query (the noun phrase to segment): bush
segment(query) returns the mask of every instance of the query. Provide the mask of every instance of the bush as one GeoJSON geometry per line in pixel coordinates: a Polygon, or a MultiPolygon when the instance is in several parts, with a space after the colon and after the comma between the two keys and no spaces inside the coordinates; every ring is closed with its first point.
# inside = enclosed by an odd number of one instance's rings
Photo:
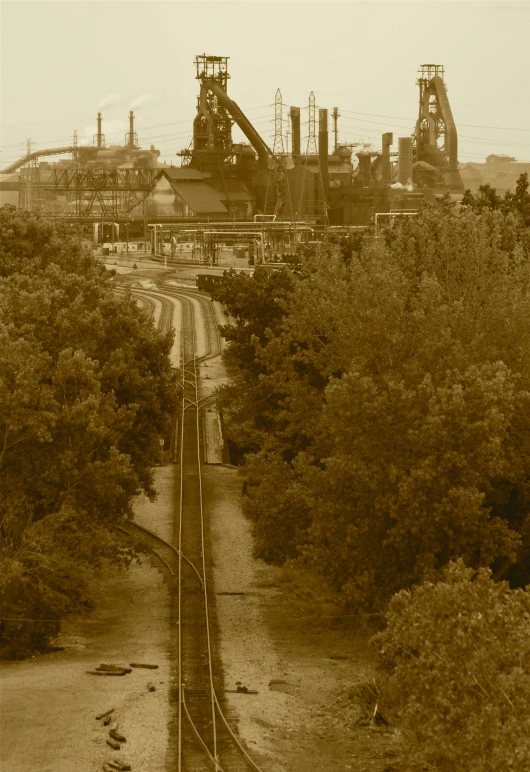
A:
{"type": "Polygon", "coordinates": [[[387,614],[388,628],[373,639],[380,653],[383,666],[395,675],[396,685],[404,701],[400,761],[403,772],[438,770],[445,772],[523,772],[530,769],[530,595],[524,590],[510,590],[508,584],[492,582],[488,569],[470,570],[460,560],[448,565],[444,572],[444,580],[436,585],[427,582],[409,591],[401,591],[391,600],[387,614]]]}

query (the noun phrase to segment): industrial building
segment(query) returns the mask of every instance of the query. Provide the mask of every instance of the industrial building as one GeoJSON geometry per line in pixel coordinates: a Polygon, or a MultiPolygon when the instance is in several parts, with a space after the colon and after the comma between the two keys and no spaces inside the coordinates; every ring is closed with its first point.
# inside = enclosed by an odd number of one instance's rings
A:
{"type": "Polygon", "coordinates": [[[80,223],[110,222],[128,226],[132,234],[146,234],[150,224],[183,226],[207,222],[243,224],[255,220],[298,223],[298,233],[304,232],[304,224],[316,232],[332,227],[365,226],[376,213],[415,210],[419,201],[450,193],[457,199],[467,187],[475,188],[506,163],[517,174],[515,159],[495,160],[488,158],[485,164],[459,164],[457,130],[447,95],[442,65],[422,64],[417,82],[419,89],[418,119],[409,136],[396,138],[389,132],[382,133],[381,148],[338,143],[338,107],[331,111],[332,132],[329,127],[330,116],[326,108],[317,109],[313,92],[309,97],[307,138],[302,148],[300,106],[289,107],[291,149],[284,148],[281,92],[276,92],[274,145],[270,149],[242,110],[228,95],[228,57],[202,54],[194,59],[199,91],[191,146],[175,154],[181,159],[178,167],[160,163],[157,148],[142,149],[135,131],[133,111],[129,115],[129,130],[122,145],[107,146],[102,129],[102,117],[100,112],[92,146],[79,146],[75,138],[70,146],[34,152],[28,145],[28,153],[0,173],[0,201],[80,223]],[[234,142],[232,136],[234,123],[239,127],[248,142],[234,142]],[[46,158],[64,154],[66,159],[50,163],[46,158]]]}

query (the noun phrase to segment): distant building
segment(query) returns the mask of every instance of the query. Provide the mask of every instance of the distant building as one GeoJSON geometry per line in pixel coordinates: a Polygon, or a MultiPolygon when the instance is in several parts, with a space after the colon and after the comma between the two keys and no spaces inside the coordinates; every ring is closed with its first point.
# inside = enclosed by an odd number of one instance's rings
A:
{"type": "Polygon", "coordinates": [[[530,175],[530,163],[520,163],[512,156],[501,154],[490,154],[482,164],[473,162],[460,165],[459,170],[465,188],[477,192],[480,186],[488,184],[496,189],[498,193],[503,194],[509,191],[514,193],[517,180],[520,175],[526,172],[530,175]]]}

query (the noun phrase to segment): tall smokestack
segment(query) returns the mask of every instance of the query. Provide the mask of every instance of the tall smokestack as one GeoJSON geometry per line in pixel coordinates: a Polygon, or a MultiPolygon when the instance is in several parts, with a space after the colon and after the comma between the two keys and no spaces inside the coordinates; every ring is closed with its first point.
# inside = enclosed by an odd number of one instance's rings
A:
{"type": "Polygon", "coordinates": [[[338,147],[338,119],[340,115],[338,111],[338,107],[334,107],[332,115],[333,119],[334,144],[334,153],[338,147]]]}
{"type": "Polygon", "coordinates": [[[398,181],[404,185],[413,181],[413,154],[412,137],[400,137],[398,140],[398,181]]]}
{"type": "Polygon", "coordinates": [[[97,146],[100,147],[103,145],[102,138],[102,116],[101,112],[98,112],[97,117],[97,146]]]}
{"type": "Polygon", "coordinates": [[[300,108],[291,106],[290,111],[292,138],[292,156],[295,161],[300,158],[301,148],[300,112],[300,108]]]}
{"type": "Polygon", "coordinates": [[[129,114],[129,145],[130,147],[134,147],[134,114],[132,110],[131,110],[129,114]]]}
{"type": "Polygon", "coordinates": [[[393,143],[393,133],[389,133],[382,134],[382,162],[381,166],[382,178],[383,181],[391,181],[390,147],[393,143]]]}
{"type": "Polygon", "coordinates": [[[129,114],[129,133],[126,134],[125,138],[125,142],[128,147],[134,149],[138,143],[137,136],[134,131],[134,114],[132,109],[129,114]]]}
{"type": "Polygon", "coordinates": [[[319,109],[319,140],[318,142],[320,171],[326,202],[328,198],[329,179],[328,168],[328,113],[327,109],[319,109]]]}

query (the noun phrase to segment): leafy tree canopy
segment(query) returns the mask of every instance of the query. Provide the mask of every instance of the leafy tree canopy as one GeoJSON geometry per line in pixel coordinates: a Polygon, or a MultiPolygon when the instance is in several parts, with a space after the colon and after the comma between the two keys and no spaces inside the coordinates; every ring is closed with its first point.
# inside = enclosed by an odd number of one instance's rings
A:
{"type": "Polygon", "coordinates": [[[246,446],[249,473],[246,508],[256,522],[258,554],[276,563],[295,555],[332,583],[347,601],[362,608],[380,608],[394,592],[426,576],[434,578],[448,561],[462,557],[472,566],[497,566],[525,555],[528,526],[529,422],[530,365],[527,355],[530,332],[530,244],[519,213],[492,207],[454,207],[444,202],[394,224],[378,236],[371,234],[351,253],[332,246],[302,253],[296,271],[287,272],[286,291],[279,304],[269,287],[252,278],[229,285],[222,299],[237,321],[230,338],[245,342],[244,352],[231,342],[226,356],[232,381],[226,393],[235,398],[228,413],[232,434],[246,446]],[[257,293],[264,313],[281,310],[273,324],[259,328],[257,293]]]}
{"type": "MultiPolygon", "coordinates": [[[[32,214],[5,207],[0,212],[0,556],[3,562],[7,608],[0,605],[0,616],[19,617],[53,618],[86,601],[84,586],[69,582],[80,562],[91,566],[102,555],[120,561],[129,559],[112,533],[114,524],[131,514],[131,497],[142,490],[153,497],[151,466],[160,435],[164,435],[176,405],[177,387],[169,358],[173,336],[158,333],[129,295],[116,295],[103,269],[83,247],[76,235],[66,226],[55,227],[32,214]]],[[[0,622],[0,650],[9,655],[43,644],[54,625],[34,628],[39,634],[29,633],[27,626],[0,622]]]]}

